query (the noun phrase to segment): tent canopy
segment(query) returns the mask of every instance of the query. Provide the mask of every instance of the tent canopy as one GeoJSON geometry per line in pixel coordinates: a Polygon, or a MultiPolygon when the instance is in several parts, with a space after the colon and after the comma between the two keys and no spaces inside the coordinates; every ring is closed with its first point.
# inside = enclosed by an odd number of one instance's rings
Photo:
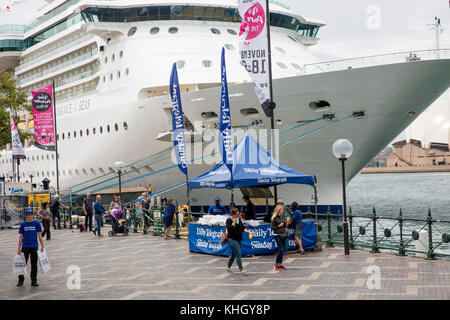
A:
{"type": "Polygon", "coordinates": [[[188,189],[205,188],[211,188],[230,189],[246,187],[268,187],[283,184],[302,184],[314,186],[315,182],[313,176],[309,176],[291,169],[272,158],[268,152],[248,133],[247,133],[234,148],[233,153],[233,177],[224,162],[222,162],[209,171],[197,177],[188,180],[188,189]]]}

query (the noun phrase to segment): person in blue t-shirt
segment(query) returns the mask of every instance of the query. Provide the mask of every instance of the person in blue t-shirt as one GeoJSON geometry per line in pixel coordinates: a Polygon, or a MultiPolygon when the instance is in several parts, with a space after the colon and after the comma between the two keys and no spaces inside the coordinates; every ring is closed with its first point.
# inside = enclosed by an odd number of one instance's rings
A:
{"type": "Polygon", "coordinates": [[[304,254],[304,250],[302,244],[301,237],[303,232],[302,219],[302,214],[301,210],[300,210],[297,202],[293,202],[291,206],[292,210],[294,213],[291,224],[292,225],[296,228],[295,229],[294,238],[298,245],[299,245],[299,249],[298,253],[304,254]]]}
{"type": "Polygon", "coordinates": [[[224,215],[228,214],[224,206],[220,204],[220,198],[215,198],[215,204],[210,206],[210,207],[208,210],[208,214],[211,215],[224,215]]]}
{"type": "MultiPolygon", "coordinates": [[[[41,225],[38,221],[34,220],[34,214],[32,209],[27,209],[26,214],[26,221],[21,224],[19,230],[19,235],[18,254],[24,253],[26,264],[31,255],[31,285],[35,287],[39,286],[37,282],[37,270],[38,254],[37,254],[39,245],[38,244],[38,238],[41,245],[41,251],[45,250],[44,249],[44,244],[43,239],[41,235],[42,229],[41,225]]],[[[24,275],[19,275],[18,280],[17,286],[22,286],[24,282],[24,275]]]]}
{"type": "Polygon", "coordinates": [[[100,195],[96,195],[96,201],[94,204],[94,209],[96,225],[97,227],[92,231],[99,237],[103,237],[103,235],[101,235],[101,228],[103,225],[103,215],[106,211],[102,204],[100,195]]]}

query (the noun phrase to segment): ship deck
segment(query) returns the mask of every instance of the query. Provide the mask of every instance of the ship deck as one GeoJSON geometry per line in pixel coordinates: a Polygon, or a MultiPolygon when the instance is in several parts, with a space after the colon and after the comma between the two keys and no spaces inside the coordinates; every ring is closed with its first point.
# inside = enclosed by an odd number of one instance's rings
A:
{"type": "MultiPolygon", "coordinates": [[[[248,273],[248,277],[241,277],[235,264],[231,275],[224,270],[228,258],[189,252],[186,239],[164,241],[161,237],[141,233],[131,234],[127,237],[97,238],[91,233],[81,233],[77,230],[52,230],[53,240],[46,242],[46,249],[52,269],[48,274],[38,273],[39,288],[31,287],[28,275],[23,287],[16,288],[17,279],[12,274],[12,259],[17,249],[17,230],[1,230],[0,235],[0,270],[6,271],[0,273],[0,300],[9,299],[31,300],[50,299],[66,299],[70,300],[111,299],[183,299],[195,300],[199,299],[248,300],[308,300],[312,299],[341,300],[359,299],[370,300],[399,299],[403,300],[416,299],[448,300],[450,296],[450,261],[428,260],[412,257],[402,257],[383,253],[373,254],[366,251],[354,250],[349,256],[345,256],[342,248],[325,248],[321,251],[311,251],[301,255],[291,253],[284,258],[284,264],[288,270],[277,273],[273,271],[274,255],[243,258],[244,267],[248,273]],[[66,284],[69,275],[66,269],[70,266],[78,266],[81,271],[81,289],[69,290],[66,284]],[[369,289],[367,285],[373,266],[380,267],[380,289],[369,289]]],[[[103,233],[107,233],[109,226],[104,226],[103,233]]]]}

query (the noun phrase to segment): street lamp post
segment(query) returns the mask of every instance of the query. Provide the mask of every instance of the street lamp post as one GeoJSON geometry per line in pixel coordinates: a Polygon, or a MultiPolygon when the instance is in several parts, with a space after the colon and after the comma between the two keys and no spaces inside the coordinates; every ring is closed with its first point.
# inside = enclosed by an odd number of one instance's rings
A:
{"type": "Polygon", "coordinates": [[[333,144],[332,151],[335,157],[341,161],[342,175],[343,202],[343,206],[344,220],[343,224],[344,238],[344,246],[345,254],[349,256],[349,234],[347,218],[346,201],[346,192],[345,169],[345,161],[352,155],[353,149],[351,142],[345,139],[339,139],[333,144]]]}
{"type": "Polygon", "coordinates": [[[118,175],[119,181],[119,194],[121,203],[122,203],[122,199],[121,184],[121,176],[123,172],[124,164],[122,161],[118,161],[114,163],[116,164],[115,165],[116,171],[118,175]]]}

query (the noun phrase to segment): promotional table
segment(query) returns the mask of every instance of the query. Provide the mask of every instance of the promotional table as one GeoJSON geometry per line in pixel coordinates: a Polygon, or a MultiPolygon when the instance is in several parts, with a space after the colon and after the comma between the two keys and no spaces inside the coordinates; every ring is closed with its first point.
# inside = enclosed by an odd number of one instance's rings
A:
{"type": "MultiPolygon", "coordinates": [[[[189,223],[189,247],[190,251],[217,255],[227,256],[231,255],[231,250],[228,244],[222,244],[221,239],[222,235],[225,231],[225,226],[213,226],[203,225],[196,223],[189,223]]],[[[271,229],[270,224],[264,223],[257,227],[245,226],[246,229],[254,233],[253,238],[249,240],[249,234],[243,232],[242,247],[242,256],[265,254],[269,254],[277,251],[276,243],[271,229]]],[[[302,220],[303,227],[302,244],[304,249],[316,248],[317,237],[313,220],[302,220]]],[[[294,239],[294,229],[289,229],[289,250],[298,249],[298,245],[294,239]]]]}

